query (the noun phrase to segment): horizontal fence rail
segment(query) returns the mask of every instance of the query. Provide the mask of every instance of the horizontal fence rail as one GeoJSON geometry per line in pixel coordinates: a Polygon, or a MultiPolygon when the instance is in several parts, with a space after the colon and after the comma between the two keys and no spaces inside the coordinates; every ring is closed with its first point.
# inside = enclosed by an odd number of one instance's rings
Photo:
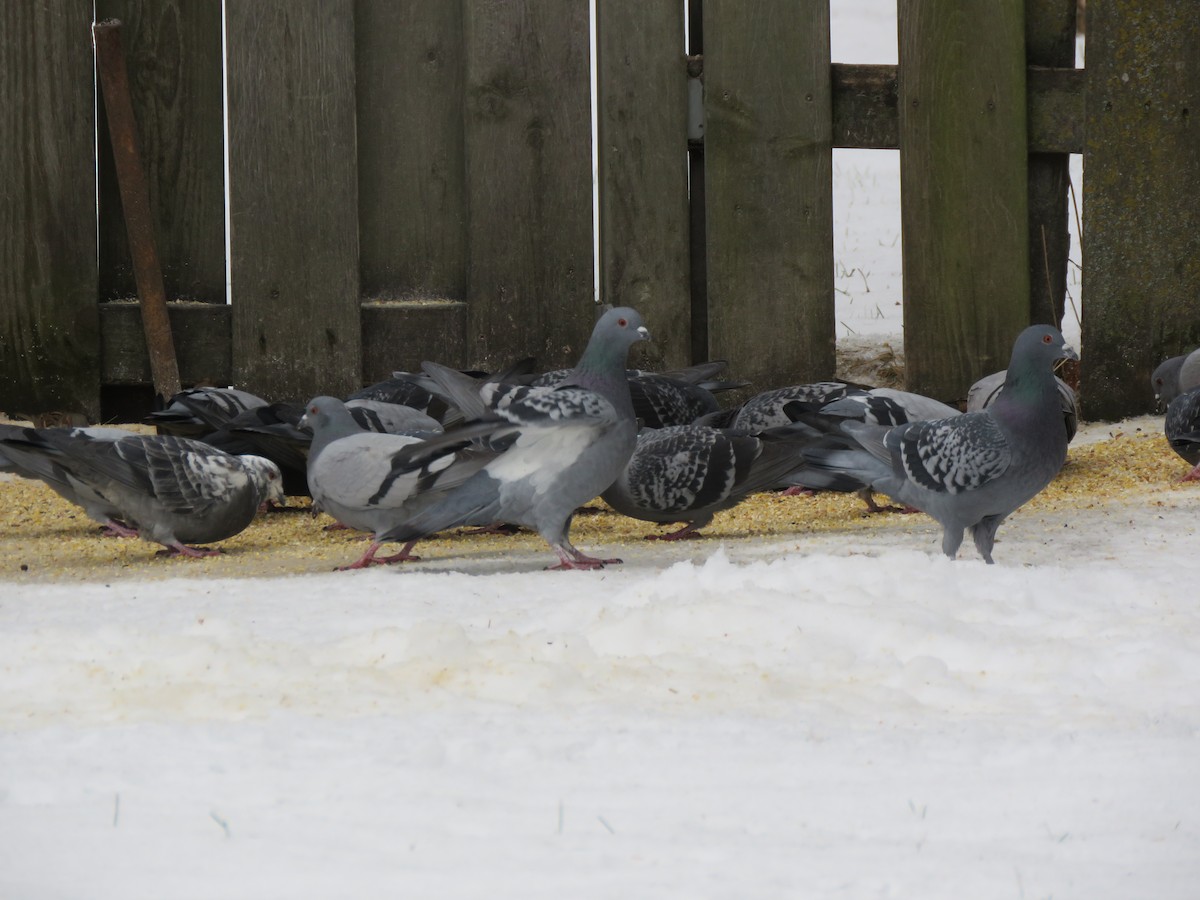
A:
{"type": "MultiPolygon", "coordinates": [[[[750,16],[733,0],[691,0],[691,32],[684,34],[683,0],[599,0],[595,26],[598,258],[593,261],[591,51],[587,5],[550,0],[260,0],[222,5],[181,0],[96,0],[96,19],[120,19],[181,381],[236,385],[280,400],[348,390],[427,360],[490,369],[531,354],[546,368],[573,362],[591,328],[596,280],[602,301],[639,306],[657,338],[639,362],[656,369],[719,356],[757,388],[831,377],[835,351],[831,152],[837,147],[899,150],[901,156],[905,345],[909,389],[956,401],[974,379],[1005,364],[1013,335],[1028,322],[1061,318],[1069,251],[1067,154],[1085,154],[1083,409],[1088,418],[1115,418],[1149,408],[1148,374],[1162,358],[1200,344],[1200,226],[1193,188],[1200,178],[1200,65],[1193,52],[1200,28],[1187,0],[1110,0],[1089,16],[1087,69],[1074,68],[1075,0],[965,0],[949,15],[931,0],[899,0],[899,65],[849,65],[830,60],[828,0],[765,5],[750,16]]],[[[0,215],[7,237],[0,252],[0,408],[10,413],[72,410],[94,419],[148,399],[151,375],[111,150],[94,87],[91,0],[48,0],[0,8],[2,146],[0,215]]]]}

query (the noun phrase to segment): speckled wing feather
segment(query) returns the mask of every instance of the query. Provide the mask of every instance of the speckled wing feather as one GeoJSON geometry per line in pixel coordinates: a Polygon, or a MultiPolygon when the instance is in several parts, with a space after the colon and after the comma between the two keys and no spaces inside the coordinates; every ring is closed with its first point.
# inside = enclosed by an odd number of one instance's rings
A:
{"type": "Polygon", "coordinates": [[[494,415],[515,426],[523,428],[574,423],[600,426],[617,420],[617,412],[609,401],[595,392],[579,387],[538,388],[497,384],[488,384],[481,394],[494,415]]]}
{"type": "Polygon", "coordinates": [[[1183,459],[1193,465],[1200,463],[1200,388],[1179,395],[1172,400],[1168,407],[1164,420],[1164,433],[1173,450],[1183,459]]]}
{"type": "Polygon", "coordinates": [[[250,478],[236,457],[189,438],[134,436],[98,448],[91,466],[98,472],[124,485],[153,497],[171,514],[202,516],[214,508],[227,503],[234,494],[247,489],[250,478]]]}
{"type": "Polygon", "coordinates": [[[885,437],[885,443],[907,476],[916,484],[929,490],[953,494],[976,489],[1004,474],[1012,460],[1012,451],[1005,436],[991,416],[972,414],[952,418],[914,423],[906,427],[892,429],[885,437]]]}
{"type": "Polygon", "coordinates": [[[638,447],[622,479],[630,498],[637,507],[662,514],[687,511],[719,503],[727,497],[734,486],[738,473],[732,442],[715,429],[693,428],[672,428],[643,432],[639,437],[638,447]]]}

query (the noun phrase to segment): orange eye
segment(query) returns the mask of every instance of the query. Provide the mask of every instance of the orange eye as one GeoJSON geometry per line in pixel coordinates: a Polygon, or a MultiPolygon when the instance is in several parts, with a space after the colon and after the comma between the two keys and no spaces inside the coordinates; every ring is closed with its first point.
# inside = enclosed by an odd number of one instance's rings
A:
{"type": "Polygon", "coordinates": [[[1043,343],[1049,344],[1052,343],[1052,337],[1048,334],[1043,336],[1043,343]]]}
{"type": "Polygon", "coordinates": [[[625,327],[628,325],[628,321],[624,318],[620,318],[618,321],[618,325],[621,327],[625,327]]]}

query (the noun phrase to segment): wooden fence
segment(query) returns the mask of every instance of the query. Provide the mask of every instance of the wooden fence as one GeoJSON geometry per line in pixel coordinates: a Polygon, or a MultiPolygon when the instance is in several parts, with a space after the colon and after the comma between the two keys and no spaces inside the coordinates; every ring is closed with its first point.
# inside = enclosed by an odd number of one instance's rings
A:
{"type": "MultiPolygon", "coordinates": [[[[1013,335],[1028,322],[1061,316],[1067,264],[1067,153],[1085,154],[1083,406],[1088,418],[1111,418],[1148,409],[1148,374],[1161,358],[1200,343],[1200,133],[1200,22],[1190,0],[1108,0],[1089,9],[1087,69],[1074,69],[1075,0],[899,0],[899,66],[831,64],[828,0],[693,0],[687,56],[681,0],[598,0],[599,274],[602,301],[639,306],[657,338],[643,362],[657,368],[718,356],[759,388],[831,376],[835,346],[831,160],[833,147],[897,148],[901,152],[905,346],[910,389],[953,400],[979,375],[1004,365],[1013,335]],[[689,119],[689,94],[703,85],[702,119],[689,119]]],[[[96,0],[96,17],[121,19],[182,381],[235,384],[273,398],[344,392],[427,358],[485,368],[531,353],[546,367],[571,362],[586,339],[594,315],[588,10],[583,0],[227,0],[179,0],[96,0]]],[[[96,138],[92,0],[14,0],[0,5],[0,410],[78,409],[94,419],[146,394],[150,372],[110,149],[96,138]]]]}

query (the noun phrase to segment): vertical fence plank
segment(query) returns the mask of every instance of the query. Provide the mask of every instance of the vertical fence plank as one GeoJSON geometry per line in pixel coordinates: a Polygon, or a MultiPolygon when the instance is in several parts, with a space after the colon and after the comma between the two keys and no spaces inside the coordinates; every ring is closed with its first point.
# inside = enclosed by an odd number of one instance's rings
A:
{"type": "Polygon", "coordinates": [[[833,374],[835,338],[832,215],[832,142],[828,0],[817,0],[756,6],[753,15],[735,0],[706,0],[704,7],[705,132],[707,260],[710,355],[730,360],[733,374],[753,380],[760,389],[775,383],[827,377],[833,374]]]}
{"type": "Polygon", "coordinates": [[[595,317],[593,292],[589,43],[587,3],[542,0],[500,4],[491,0],[464,0],[466,45],[466,137],[469,269],[469,362],[486,368],[504,364],[514,355],[535,355],[543,367],[573,363],[590,333],[595,317]]]}
{"type": "Polygon", "coordinates": [[[687,75],[684,58],[682,3],[677,0],[606,0],[598,6],[598,108],[601,298],[612,305],[630,305],[642,312],[655,338],[642,355],[643,364],[654,370],[691,363],[687,157],[687,75]]]}
{"type": "Polygon", "coordinates": [[[227,45],[233,365],[236,384],[269,397],[307,400],[314,392],[346,394],[361,382],[360,300],[358,267],[357,172],[355,149],[354,9],[352,0],[231,0],[227,5],[227,45]]]}
{"type": "Polygon", "coordinates": [[[462,91],[462,4],[445,0],[359,0],[355,3],[361,272],[363,296],[372,300],[424,297],[460,299],[465,298],[465,214],[462,91]]]}
{"type": "Polygon", "coordinates": [[[975,378],[1006,367],[1014,337],[1030,320],[1024,0],[972,0],[950,5],[929,0],[900,0],[899,80],[906,375],[909,389],[947,400],[962,398],[975,378]]]}
{"type": "Polygon", "coordinates": [[[80,412],[94,420],[99,416],[99,319],[96,303],[97,278],[95,237],[94,70],[91,40],[92,4],[83,0],[48,0],[38,3],[7,3],[0,5],[0,147],[0,267],[0,409],[11,414],[60,410],[80,412]]]}
{"type": "Polygon", "coordinates": [[[1200,205],[1195,197],[1200,176],[1200,18],[1191,0],[1112,0],[1088,5],[1088,28],[1084,206],[1084,293],[1082,401],[1086,418],[1109,420],[1149,410],[1153,403],[1148,376],[1161,360],[1200,344],[1200,205]]]}
{"type": "MultiPolygon", "coordinates": [[[[224,304],[226,273],[225,251],[221,5],[217,0],[97,0],[97,19],[120,19],[131,93],[156,226],[155,234],[167,297],[224,304]]],[[[131,259],[106,123],[101,119],[99,144],[100,262],[99,288],[101,301],[136,296],[131,259]]]]}
{"type": "MultiPolygon", "coordinates": [[[[1070,242],[1068,215],[1069,153],[1029,153],[1028,164],[1030,294],[1030,319],[1034,322],[1059,324],[1063,321],[1070,242]]],[[[1071,68],[1075,63],[1076,9],[1079,0],[1026,0],[1026,60],[1029,66],[1071,68]]]]}

